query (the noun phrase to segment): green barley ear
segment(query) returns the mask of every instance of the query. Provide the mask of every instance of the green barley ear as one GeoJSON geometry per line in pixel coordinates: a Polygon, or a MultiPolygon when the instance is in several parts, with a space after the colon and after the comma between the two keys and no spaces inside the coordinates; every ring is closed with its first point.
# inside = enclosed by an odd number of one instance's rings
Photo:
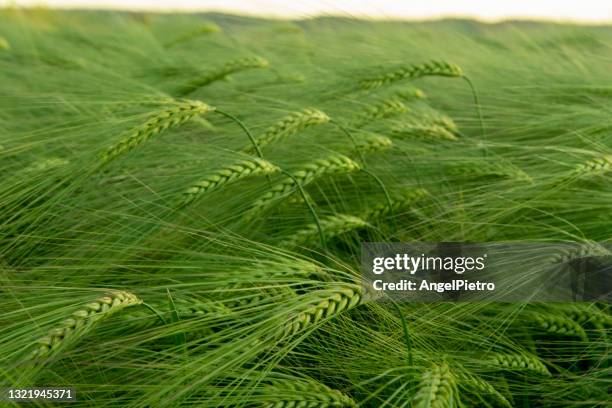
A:
{"type": "MultiPolygon", "coordinates": [[[[367,227],[368,223],[362,219],[354,216],[343,214],[335,214],[321,219],[320,224],[322,231],[325,236],[326,240],[332,238],[339,236],[354,230],[367,227]]],[[[292,234],[291,238],[281,245],[285,247],[312,246],[317,244],[319,237],[319,233],[317,225],[313,223],[306,226],[302,229],[292,234]]]]}
{"type": "Polygon", "coordinates": [[[431,140],[454,141],[458,140],[457,136],[443,126],[435,124],[419,123],[403,123],[393,127],[391,131],[394,135],[401,136],[407,136],[419,139],[431,140]]]}
{"type": "Polygon", "coordinates": [[[604,155],[604,156],[586,161],[586,162],[579,165],[574,169],[570,175],[571,178],[579,178],[584,179],[591,178],[604,175],[609,172],[612,172],[612,155],[604,155]]]}
{"type": "Polygon", "coordinates": [[[9,41],[2,37],[0,37],[0,50],[10,50],[11,47],[10,46],[9,41]]]}
{"type": "Polygon", "coordinates": [[[232,74],[250,69],[265,68],[269,66],[269,62],[265,59],[258,57],[249,57],[230,61],[219,67],[213,68],[202,73],[198,78],[194,79],[178,89],[177,94],[179,96],[185,96],[192,93],[201,88],[219,80],[223,79],[232,74]]]}
{"type": "Polygon", "coordinates": [[[557,315],[550,313],[540,312],[536,312],[528,315],[530,319],[534,322],[538,328],[549,334],[560,336],[572,336],[577,337],[584,341],[587,341],[587,334],[580,324],[570,318],[561,315],[557,315]]]}
{"type": "Polygon", "coordinates": [[[458,127],[454,121],[449,117],[445,115],[442,115],[434,117],[429,118],[429,119],[433,125],[441,126],[450,132],[455,135],[458,134],[459,130],[458,127]]]}
{"type": "Polygon", "coordinates": [[[355,151],[363,153],[370,153],[383,151],[389,149],[393,146],[392,140],[384,136],[373,134],[366,134],[355,138],[355,151]]]}
{"type": "Polygon", "coordinates": [[[489,357],[485,359],[485,362],[500,369],[512,371],[531,371],[544,376],[550,376],[550,373],[547,367],[535,356],[524,353],[492,353],[489,357]]]}
{"type": "Polygon", "coordinates": [[[427,95],[420,89],[416,88],[408,88],[406,89],[397,91],[395,94],[396,95],[400,98],[406,101],[419,100],[427,99],[427,95]]]}
{"type": "Polygon", "coordinates": [[[178,103],[174,106],[157,112],[151,115],[149,119],[143,124],[132,129],[118,142],[107,149],[102,155],[102,164],[107,163],[139,146],[155,135],[161,133],[167,129],[184,123],[190,119],[198,115],[203,115],[216,109],[200,101],[185,100],[178,103]]]}
{"type": "Polygon", "coordinates": [[[124,111],[136,108],[140,108],[144,107],[149,108],[157,108],[161,107],[175,104],[176,102],[175,98],[166,97],[162,97],[156,95],[152,96],[141,96],[135,100],[116,102],[110,103],[104,107],[104,113],[114,114],[118,112],[124,111]]]}
{"type": "Polygon", "coordinates": [[[56,355],[61,351],[78,341],[86,332],[90,331],[93,325],[103,320],[127,307],[132,306],[139,305],[143,302],[137,296],[131,293],[123,291],[110,292],[107,296],[101,297],[88,304],[83,308],[73,312],[71,316],[63,321],[60,326],[53,329],[45,336],[39,339],[36,346],[31,355],[34,359],[47,358],[56,355]]]}
{"type": "Polygon", "coordinates": [[[507,179],[522,182],[533,183],[533,179],[529,175],[519,168],[508,163],[481,161],[475,161],[477,162],[462,163],[457,165],[451,166],[449,173],[455,176],[468,179],[489,178],[507,179]]]}
{"type": "Polygon", "coordinates": [[[183,194],[176,207],[183,207],[193,202],[203,195],[229,184],[251,176],[271,174],[279,170],[276,166],[262,159],[256,158],[252,158],[238,161],[230,165],[220,169],[204,177],[199,181],[187,189],[183,194]]]}
{"type": "Polygon", "coordinates": [[[573,303],[571,304],[560,304],[556,306],[564,315],[581,325],[589,325],[605,327],[612,327],[612,316],[604,312],[595,305],[593,304],[587,304],[573,303]]]}
{"type": "Polygon", "coordinates": [[[499,405],[508,408],[512,408],[513,406],[508,399],[487,381],[475,375],[473,375],[467,372],[463,372],[456,375],[459,387],[476,395],[486,398],[494,398],[499,405]]]}
{"type": "Polygon", "coordinates": [[[419,383],[417,392],[412,399],[412,406],[415,408],[443,408],[460,406],[458,392],[455,378],[451,372],[447,364],[443,364],[434,366],[423,374],[419,383]]]}
{"type": "Polygon", "coordinates": [[[299,379],[278,379],[273,381],[272,385],[263,387],[261,393],[265,402],[262,402],[262,406],[268,408],[316,407],[319,408],[343,408],[356,407],[356,403],[351,398],[336,390],[331,389],[325,385],[313,380],[299,379]]]}
{"type": "Polygon", "coordinates": [[[206,23],[193,30],[187,32],[166,43],[165,46],[167,47],[171,47],[176,45],[190,40],[197,37],[204,35],[217,33],[221,31],[221,28],[217,25],[213,23],[206,23]]]}
{"type": "Polygon", "coordinates": [[[294,297],[295,293],[291,288],[285,287],[264,287],[258,288],[251,285],[236,285],[233,287],[228,289],[240,290],[242,287],[241,295],[224,301],[224,302],[231,310],[249,310],[263,303],[269,303],[281,301],[281,299],[286,299],[294,297]]]}
{"type": "Polygon", "coordinates": [[[277,337],[284,338],[293,336],[319,324],[331,319],[339,314],[352,309],[368,301],[369,297],[362,290],[358,285],[344,283],[330,288],[320,290],[312,291],[302,296],[299,300],[300,302],[298,310],[293,316],[283,323],[277,337]]]}
{"type": "MultiPolygon", "coordinates": [[[[260,148],[291,136],[307,128],[318,125],[327,123],[331,120],[328,115],[321,111],[313,108],[308,108],[301,111],[292,113],[283,118],[278,122],[266,130],[264,134],[256,139],[256,143],[260,148]]],[[[244,150],[249,154],[255,152],[252,146],[244,150]]]]}
{"type": "MultiPolygon", "coordinates": [[[[409,128],[411,126],[439,126],[445,129],[449,132],[456,136],[458,133],[458,128],[455,122],[449,117],[439,113],[432,112],[428,113],[425,113],[419,116],[405,121],[403,125],[409,128]]],[[[398,127],[401,129],[402,124],[398,127]]]]}
{"type": "Polygon", "coordinates": [[[182,296],[175,300],[179,314],[189,316],[220,315],[225,316],[232,312],[228,306],[222,302],[199,298],[182,296]]]}
{"type": "Polygon", "coordinates": [[[380,101],[366,107],[360,115],[359,119],[355,124],[355,126],[363,126],[372,121],[373,121],[398,115],[408,112],[409,108],[396,98],[392,98],[380,101]]]}
{"type": "Polygon", "coordinates": [[[64,166],[70,163],[69,161],[61,158],[52,157],[46,159],[38,160],[22,170],[23,174],[29,174],[43,172],[55,168],[64,166]]]}
{"type": "Polygon", "coordinates": [[[287,177],[283,180],[275,185],[255,202],[246,218],[251,220],[255,215],[268,208],[282,198],[286,197],[295,191],[297,187],[296,180],[302,187],[325,175],[341,174],[357,170],[360,168],[357,163],[345,156],[341,155],[334,155],[324,159],[319,159],[314,162],[307,165],[302,169],[297,171],[292,174],[293,178],[287,177]]]}
{"type": "Polygon", "coordinates": [[[362,89],[375,89],[405,79],[415,79],[427,76],[462,77],[463,73],[460,67],[454,64],[443,61],[432,61],[421,64],[412,64],[402,67],[390,72],[383,73],[379,75],[359,81],[362,89]]]}
{"type": "Polygon", "coordinates": [[[612,253],[606,248],[596,243],[590,242],[587,244],[569,247],[563,247],[556,250],[554,254],[547,258],[545,262],[552,264],[565,264],[573,260],[591,257],[599,257],[612,255],[612,253]]]}
{"type": "Polygon", "coordinates": [[[418,202],[429,196],[429,192],[425,189],[418,188],[414,189],[408,189],[397,193],[391,197],[390,204],[386,202],[382,202],[376,205],[372,208],[368,209],[363,212],[362,218],[368,220],[380,219],[399,212],[412,206],[418,202]]]}

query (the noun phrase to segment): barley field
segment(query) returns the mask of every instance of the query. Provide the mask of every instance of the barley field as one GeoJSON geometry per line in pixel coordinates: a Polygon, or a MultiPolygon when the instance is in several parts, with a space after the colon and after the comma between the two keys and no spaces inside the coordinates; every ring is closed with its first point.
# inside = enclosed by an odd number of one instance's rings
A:
{"type": "MultiPolygon", "coordinates": [[[[481,23],[465,20],[418,22],[375,22],[336,17],[283,21],[215,14],[168,14],[0,9],[0,307],[0,388],[71,387],[77,392],[72,407],[413,407],[610,407],[612,318],[608,303],[390,302],[375,298],[360,285],[361,242],[529,242],[612,243],[612,27],[527,22],[481,23]]],[[[61,403],[38,399],[25,406],[56,407],[61,403]]],[[[4,400],[1,406],[24,406],[19,402],[4,400]]]]}

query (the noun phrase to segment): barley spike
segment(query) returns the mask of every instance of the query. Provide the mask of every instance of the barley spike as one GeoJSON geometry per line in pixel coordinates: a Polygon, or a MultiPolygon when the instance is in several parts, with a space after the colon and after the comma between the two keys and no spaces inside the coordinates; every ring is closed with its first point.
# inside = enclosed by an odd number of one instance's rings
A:
{"type": "Polygon", "coordinates": [[[607,248],[595,243],[589,243],[576,246],[564,247],[560,248],[552,255],[548,257],[547,262],[554,265],[567,263],[574,260],[590,257],[610,256],[612,253],[607,248]]]}
{"type": "Polygon", "coordinates": [[[592,304],[585,305],[579,304],[559,304],[556,309],[560,309],[563,314],[579,324],[583,325],[587,324],[598,325],[605,327],[612,327],[612,317],[592,304]]]}
{"type": "Polygon", "coordinates": [[[413,408],[447,408],[459,406],[457,388],[455,379],[447,364],[445,363],[439,365],[435,365],[423,374],[419,383],[418,389],[412,400],[413,408]]]}
{"type": "Polygon", "coordinates": [[[190,40],[201,35],[211,34],[216,33],[221,31],[220,27],[213,23],[206,23],[195,29],[182,34],[174,39],[170,41],[165,44],[166,47],[171,47],[176,45],[190,40]]]}
{"type": "Polygon", "coordinates": [[[571,176],[575,178],[589,178],[591,177],[602,176],[609,172],[612,172],[612,155],[604,155],[604,156],[586,161],[586,162],[579,165],[572,172],[571,176]]]}
{"type": "Polygon", "coordinates": [[[460,164],[452,167],[450,172],[454,175],[462,177],[472,178],[487,177],[492,177],[532,183],[533,179],[526,173],[513,165],[505,163],[481,161],[460,164]]]}
{"type": "Polygon", "coordinates": [[[385,217],[391,214],[397,214],[397,212],[411,206],[417,202],[429,196],[428,190],[418,188],[416,189],[408,189],[396,194],[395,196],[391,197],[391,206],[386,202],[378,204],[372,208],[364,211],[362,218],[367,220],[378,219],[385,217]]]}
{"type": "Polygon", "coordinates": [[[522,370],[532,371],[545,376],[550,376],[550,373],[546,366],[535,356],[521,353],[493,353],[487,361],[491,364],[500,368],[513,371],[522,370]]]}
{"type": "Polygon", "coordinates": [[[131,293],[123,291],[116,291],[99,298],[88,304],[83,308],[72,313],[72,316],[64,320],[61,325],[49,331],[49,334],[39,339],[36,346],[31,355],[32,358],[48,357],[59,352],[61,350],[78,340],[83,333],[87,331],[96,323],[127,307],[141,304],[142,302],[137,296],[131,293]]]}
{"type": "Polygon", "coordinates": [[[396,95],[400,98],[406,101],[410,101],[416,99],[422,100],[427,98],[426,94],[420,89],[416,88],[408,88],[406,89],[397,91],[395,94],[396,95]]]}
{"type": "MultiPolygon", "coordinates": [[[[278,122],[266,130],[264,134],[256,139],[256,143],[260,148],[296,134],[301,131],[307,128],[318,125],[328,123],[331,119],[323,112],[313,108],[308,108],[301,111],[292,113],[283,118],[278,122]]],[[[244,150],[248,153],[253,153],[254,148],[251,146],[244,150]]]]}
{"type": "Polygon", "coordinates": [[[259,57],[248,57],[230,61],[219,67],[211,69],[202,73],[199,77],[189,82],[180,88],[177,92],[177,96],[185,96],[196,91],[200,88],[210,84],[216,81],[224,78],[231,74],[249,69],[260,68],[266,68],[269,64],[267,60],[259,57]]]}
{"type": "Polygon", "coordinates": [[[356,143],[355,150],[363,153],[367,153],[378,152],[386,150],[393,146],[392,140],[384,136],[371,134],[357,138],[356,139],[356,143]]]}
{"type": "Polygon", "coordinates": [[[293,178],[287,177],[283,180],[274,186],[254,203],[249,214],[246,215],[248,219],[263,210],[267,208],[279,199],[283,198],[294,192],[297,187],[295,181],[304,186],[324,175],[339,174],[353,171],[359,169],[359,165],[348,157],[340,155],[334,155],[325,159],[320,159],[307,165],[302,169],[292,174],[293,178]]]}
{"type": "Polygon", "coordinates": [[[461,68],[456,65],[443,61],[431,61],[421,64],[411,64],[397,69],[391,72],[384,73],[374,77],[363,80],[360,83],[362,88],[367,89],[372,89],[377,88],[405,79],[415,79],[427,76],[462,77],[463,75],[461,68]]]}
{"type": "Polygon", "coordinates": [[[360,114],[360,120],[354,125],[358,126],[362,126],[370,122],[380,119],[386,118],[407,112],[410,110],[397,98],[391,98],[391,99],[380,101],[365,108],[363,113],[360,114]]]}
{"type": "Polygon", "coordinates": [[[285,379],[281,380],[275,380],[273,385],[270,385],[263,388],[262,392],[266,397],[266,401],[262,405],[267,408],[297,408],[301,407],[306,408],[312,407],[323,408],[343,408],[356,407],[356,403],[350,398],[339,391],[331,389],[325,385],[312,380],[294,380],[285,379]]]}
{"type": "Polygon", "coordinates": [[[341,284],[334,287],[315,291],[308,293],[302,297],[299,311],[288,321],[283,323],[281,329],[277,335],[282,338],[293,336],[307,329],[312,326],[326,321],[343,312],[350,310],[359,305],[368,301],[368,297],[364,294],[359,286],[347,284],[341,284]]]}
{"type": "Polygon", "coordinates": [[[484,394],[488,397],[494,397],[500,404],[500,405],[508,408],[512,408],[512,405],[504,395],[499,392],[496,388],[487,381],[475,375],[470,374],[466,372],[463,372],[456,375],[460,387],[471,391],[475,394],[484,394]]]}
{"type": "MultiPolygon", "coordinates": [[[[335,214],[322,219],[320,221],[321,228],[327,239],[342,235],[350,231],[368,226],[367,222],[357,217],[343,214],[335,214]]],[[[309,246],[316,244],[318,240],[318,229],[316,224],[313,223],[294,233],[290,239],[282,244],[286,247],[309,246]]]]}
{"type": "Polygon", "coordinates": [[[10,50],[10,48],[11,48],[9,43],[5,38],[1,37],[0,38],[0,50],[10,50]]]}
{"type": "Polygon", "coordinates": [[[587,337],[586,333],[580,324],[570,318],[563,316],[559,316],[549,313],[537,312],[530,315],[531,320],[535,322],[540,329],[550,334],[568,336],[574,336],[586,341],[587,337]]]}
{"type": "Polygon", "coordinates": [[[230,165],[216,171],[208,175],[184,191],[182,198],[179,202],[178,207],[183,207],[195,201],[204,194],[215,190],[231,183],[245,178],[251,176],[261,174],[271,174],[279,170],[272,164],[262,159],[255,158],[240,160],[230,165]]]}
{"type": "Polygon", "coordinates": [[[422,139],[424,139],[454,141],[458,140],[457,136],[450,131],[444,126],[433,123],[404,123],[394,126],[391,130],[392,133],[399,136],[406,135],[422,139]]]}
{"type": "Polygon", "coordinates": [[[176,105],[167,109],[156,112],[143,124],[132,129],[118,142],[107,149],[102,155],[102,159],[103,163],[108,163],[123,154],[127,153],[157,134],[161,133],[167,129],[182,124],[197,115],[203,115],[216,109],[199,101],[186,100],[177,103],[176,105]]]}

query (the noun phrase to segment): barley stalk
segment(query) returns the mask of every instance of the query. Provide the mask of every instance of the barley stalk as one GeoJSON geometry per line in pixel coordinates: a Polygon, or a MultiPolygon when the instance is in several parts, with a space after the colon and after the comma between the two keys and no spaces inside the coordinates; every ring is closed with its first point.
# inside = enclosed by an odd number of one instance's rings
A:
{"type": "Polygon", "coordinates": [[[257,158],[250,158],[237,161],[231,165],[220,169],[206,176],[201,180],[191,186],[183,192],[182,199],[178,202],[178,207],[183,207],[193,202],[203,195],[210,192],[237,181],[251,176],[258,175],[271,174],[279,170],[277,167],[267,161],[257,158]]]}
{"type": "Polygon", "coordinates": [[[431,369],[426,371],[422,376],[418,386],[418,390],[412,399],[413,408],[449,408],[455,406],[459,406],[457,386],[454,375],[451,372],[447,364],[444,363],[439,365],[434,365],[431,369]]]}
{"type": "Polygon", "coordinates": [[[550,376],[550,373],[546,366],[535,356],[524,353],[492,353],[486,361],[491,364],[500,368],[515,371],[523,371],[521,370],[531,371],[546,376],[550,376]]]}
{"type": "MultiPolygon", "coordinates": [[[[344,234],[353,230],[368,226],[367,222],[357,217],[344,214],[335,214],[324,218],[320,220],[320,225],[323,233],[327,239],[333,238],[344,234]]],[[[292,234],[291,238],[281,245],[285,247],[310,246],[317,243],[319,231],[316,224],[313,223],[306,226],[302,229],[292,234]]]]}
{"type": "Polygon", "coordinates": [[[77,341],[85,333],[91,329],[94,324],[114,314],[127,307],[141,304],[142,302],[137,296],[131,293],[123,291],[116,291],[99,298],[88,304],[83,308],[72,313],[71,317],[66,319],[57,327],[51,330],[48,334],[37,341],[37,345],[30,356],[33,358],[50,357],[77,341]]]}
{"type": "Polygon", "coordinates": [[[462,77],[464,72],[457,65],[442,61],[430,61],[422,64],[412,64],[396,69],[396,70],[365,79],[360,82],[361,87],[365,89],[372,89],[377,88],[405,79],[415,79],[427,76],[462,77]]]}
{"type": "Polygon", "coordinates": [[[102,163],[108,163],[121,155],[127,153],[142,144],[155,135],[161,133],[169,128],[177,126],[187,121],[197,115],[203,115],[216,109],[199,101],[186,100],[177,103],[177,105],[155,113],[143,124],[132,129],[118,142],[107,149],[102,155],[102,163]]]}
{"type": "Polygon", "coordinates": [[[266,386],[262,389],[262,393],[265,399],[263,406],[269,408],[293,408],[302,407],[333,408],[356,407],[356,403],[351,398],[336,390],[331,389],[325,385],[312,380],[306,380],[302,379],[296,380],[282,379],[284,380],[275,380],[273,385],[266,386]]]}
{"type": "Polygon", "coordinates": [[[297,189],[296,180],[300,186],[304,186],[324,175],[340,174],[353,171],[359,169],[359,165],[347,157],[340,155],[334,155],[328,158],[316,160],[316,161],[307,165],[302,169],[292,174],[293,178],[289,177],[286,178],[274,186],[254,203],[247,217],[249,220],[258,213],[266,209],[280,199],[286,197],[297,189]]]}
{"type": "MultiPolygon", "coordinates": [[[[256,139],[256,143],[260,148],[296,134],[301,131],[313,126],[328,123],[331,119],[323,112],[313,108],[308,108],[301,111],[292,113],[285,117],[275,124],[266,130],[264,134],[256,139]]],[[[253,153],[254,148],[251,146],[244,150],[248,153],[253,153]]]]}
{"type": "Polygon", "coordinates": [[[248,57],[230,61],[219,67],[213,68],[202,73],[198,78],[194,79],[178,89],[177,94],[179,96],[185,96],[199,89],[200,88],[238,72],[250,69],[265,68],[269,65],[268,61],[259,57],[248,57]]]}

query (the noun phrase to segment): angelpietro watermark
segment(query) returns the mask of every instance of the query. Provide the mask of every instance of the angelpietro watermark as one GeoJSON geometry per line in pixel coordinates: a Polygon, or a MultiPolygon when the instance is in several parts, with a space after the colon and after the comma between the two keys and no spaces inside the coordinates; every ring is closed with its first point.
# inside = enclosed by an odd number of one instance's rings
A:
{"type": "Polygon", "coordinates": [[[395,300],[424,302],[441,301],[499,301],[503,302],[580,301],[610,301],[612,292],[612,245],[592,243],[585,244],[573,243],[542,244],[538,243],[459,243],[453,242],[431,243],[362,243],[362,284],[369,293],[385,294],[395,300]]]}

